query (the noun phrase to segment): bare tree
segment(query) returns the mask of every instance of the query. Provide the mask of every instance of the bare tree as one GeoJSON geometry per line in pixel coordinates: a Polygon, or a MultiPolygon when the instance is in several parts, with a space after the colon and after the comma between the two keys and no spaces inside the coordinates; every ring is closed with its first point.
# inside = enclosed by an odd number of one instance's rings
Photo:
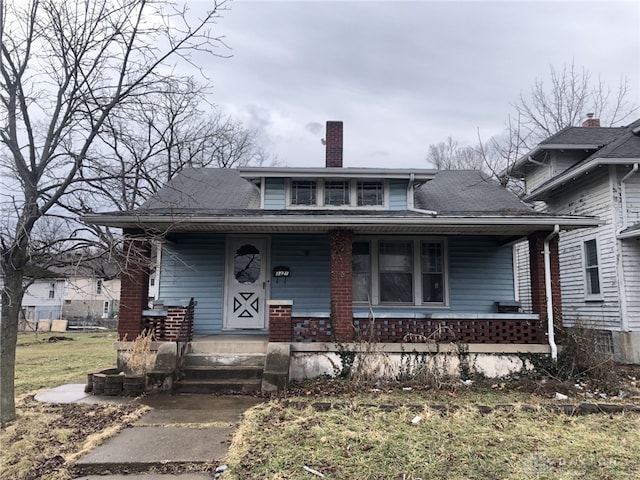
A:
{"type": "Polygon", "coordinates": [[[478,143],[472,147],[459,147],[458,142],[450,137],[444,142],[430,145],[427,160],[438,168],[477,168],[499,180],[501,184],[519,194],[523,192],[520,178],[514,178],[511,173],[517,160],[541,141],[566,127],[579,126],[591,112],[600,119],[602,126],[613,126],[622,124],[630,119],[638,110],[638,106],[631,103],[628,78],[622,76],[615,91],[599,78],[595,82],[591,73],[585,69],[578,70],[573,63],[569,66],[565,65],[559,70],[551,66],[548,81],[537,78],[527,94],[521,93],[519,99],[513,104],[514,114],[507,117],[504,132],[483,142],[479,129],[477,135],[478,143]],[[468,158],[475,159],[470,164],[468,158]]]}
{"type": "Polygon", "coordinates": [[[467,146],[460,146],[458,142],[449,136],[446,141],[435,144],[430,144],[426,160],[439,170],[481,169],[483,164],[483,159],[478,148],[467,146]]]}
{"type": "Polygon", "coordinates": [[[537,78],[527,94],[521,93],[519,99],[512,105],[521,121],[517,126],[519,130],[515,132],[525,147],[531,148],[542,140],[568,126],[579,126],[589,113],[600,119],[601,126],[610,126],[619,125],[630,119],[638,110],[637,105],[632,105],[629,99],[629,81],[625,76],[621,76],[616,90],[612,91],[611,87],[600,78],[594,80],[593,76],[586,68],[578,69],[574,63],[557,69],[550,65],[549,80],[537,78]]]}
{"type": "Polygon", "coordinates": [[[188,79],[175,74],[178,65],[195,67],[193,54],[214,56],[221,43],[211,32],[225,1],[211,1],[210,9],[197,18],[184,7],[165,1],[127,0],[56,0],[0,1],[0,167],[2,171],[2,213],[6,220],[0,232],[2,286],[0,392],[0,422],[15,419],[14,376],[18,319],[24,290],[24,270],[40,255],[50,257],[68,247],[70,239],[83,237],[82,228],[68,211],[70,206],[75,212],[92,200],[89,180],[96,184],[100,178],[87,178],[91,171],[100,171],[105,180],[121,173],[90,168],[102,160],[93,148],[112,116],[125,114],[119,107],[138,98],[162,93],[168,78],[175,84],[188,89],[188,79]]]}

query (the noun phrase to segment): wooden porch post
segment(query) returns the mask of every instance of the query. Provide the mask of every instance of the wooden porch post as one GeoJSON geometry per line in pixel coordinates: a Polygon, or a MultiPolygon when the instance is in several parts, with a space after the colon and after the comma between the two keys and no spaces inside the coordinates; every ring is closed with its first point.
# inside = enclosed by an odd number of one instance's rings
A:
{"type": "Polygon", "coordinates": [[[151,263],[151,249],[150,244],[140,231],[124,230],[124,263],[121,275],[121,290],[118,326],[118,336],[120,340],[126,339],[132,342],[141,332],[143,327],[142,320],[142,311],[148,308],[149,270],[151,263]]]}
{"type": "Polygon", "coordinates": [[[329,235],[330,239],[331,259],[331,311],[333,326],[333,333],[337,342],[352,342],[354,338],[352,294],[352,243],[353,231],[332,231],[329,235]]]}
{"type": "MultiPolygon", "coordinates": [[[[545,268],[544,263],[544,241],[550,232],[542,231],[532,233],[528,238],[529,244],[530,266],[531,292],[532,307],[533,313],[539,314],[541,319],[546,318],[545,268]]],[[[561,327],[562,317],[562,308],[560,284],[560,270],[558,244],[558,236],[556,235],[549,242],[550,255],[551,277],[554,324],[557,328],[561,327]]]]}

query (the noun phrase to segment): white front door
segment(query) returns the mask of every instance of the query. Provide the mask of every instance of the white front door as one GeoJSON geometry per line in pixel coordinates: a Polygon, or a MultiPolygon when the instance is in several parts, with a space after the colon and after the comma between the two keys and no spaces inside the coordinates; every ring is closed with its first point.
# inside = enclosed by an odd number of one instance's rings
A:
{"type": "Polygon", "coordinates": [[[226,304],[225,329],[264,329],[266,318],[265,310],[268,275],[267,239],[251,237],[241,238],[229,238],[227,246],[226,304]]]}

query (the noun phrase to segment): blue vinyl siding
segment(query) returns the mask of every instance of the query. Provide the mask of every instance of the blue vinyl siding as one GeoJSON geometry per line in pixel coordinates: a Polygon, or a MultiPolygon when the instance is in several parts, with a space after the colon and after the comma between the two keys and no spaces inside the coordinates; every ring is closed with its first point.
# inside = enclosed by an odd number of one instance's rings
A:
{"type": "Polygon", "coordinates": [[[327,235],[272,235],[271,240],[271,267],[283,265],[290,267],[290,276],[285,283],[282,279],[277,282],[271,277],[271,299],[286,300],[293,300],[293,312],[323,312],[328,313],[330,308],[330,264],[329,241],[327,235]]]}
{"type": "Polygon", "coordinates": [[[225,235],[188,234],[172,236],[172,243],[166,242],[163,247],[159,292],[160,299],[187,299],[193,297],[197,303],[194,314],[194,333],[199,335],[219,332],[222,328],[224,294],[225,248],[225,235]]]}
{"type": "Polygon", "coordinates": [[[389,210],[407,210],[407,188],[408,182],[405,180],[389,180],[389,210]]]}
{"type": "Polygon", "coordinates": [[[452,312],[471,312],[484,313],[495,312],[495,301],[514,301],[513,260],[511,245],[498,246],[495,239],[488,237],[449,237],[448,245],[449,261],[450,306],[452,312]]]}
{"type": "Polygon", "coordinates": [[[280,178],[266,178],[265,181],[264,204],[264,209],[276,210],[285,208],[285,180],[280,178]]]}

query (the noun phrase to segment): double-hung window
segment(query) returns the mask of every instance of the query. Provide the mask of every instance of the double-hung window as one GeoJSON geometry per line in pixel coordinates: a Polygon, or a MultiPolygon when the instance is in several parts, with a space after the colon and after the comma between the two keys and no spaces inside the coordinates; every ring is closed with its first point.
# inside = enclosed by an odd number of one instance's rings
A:
{"type": "Polygon", "coordinates": [[[379,206],[384,205],[384,192],[383,183],[380,181],[357,181],[357,206],[379,206]]]}
{"type": "Polygon", "coordinates": [[[324,181],[324,205],[339,206],[350,205],[350,185],[349,181],[324,181]]]}
{"type": "Polygon", "coordinates": [[[365,241],[356,240],[353,244],[353,302],[370,302],[374,305],[446,305],[446,282],[445,241],[441,239],[426,239],[373,239],[365,241]]]}
{"type": "Polygon", "coordinates": [[[586,280],[585,285],[586,298],[601,298],[601,292],[597,243],[596,239],[592,239],[584,242],[584,255],[585,277],[586,280]]]}

